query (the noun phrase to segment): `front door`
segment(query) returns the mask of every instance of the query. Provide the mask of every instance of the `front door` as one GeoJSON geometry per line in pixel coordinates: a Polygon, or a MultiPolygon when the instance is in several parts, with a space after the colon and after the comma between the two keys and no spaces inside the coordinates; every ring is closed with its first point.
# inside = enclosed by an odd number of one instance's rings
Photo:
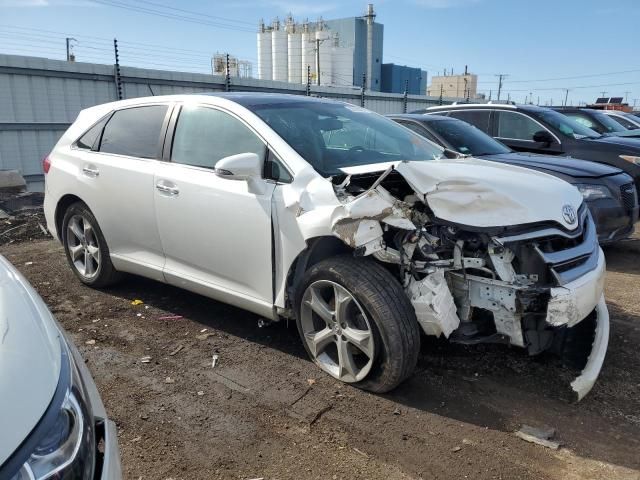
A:
{"type": "Polygon", "coordinates": [[[272,268],[271,199],[276,184],[261,179],[251,182],[226,179],[215,175],[214,168],[218,160],[231,155],[250,152],[265,158],[267,150],[265,143],[246,125],[232,114],[214,108],[202,106],[184,106],[178,115],[171,147],[171,161],[159,165],[154,180],[157,223],[165,256],[165,277],[168,282],[262,313],[270,309],[273,302],[272,268]]]}

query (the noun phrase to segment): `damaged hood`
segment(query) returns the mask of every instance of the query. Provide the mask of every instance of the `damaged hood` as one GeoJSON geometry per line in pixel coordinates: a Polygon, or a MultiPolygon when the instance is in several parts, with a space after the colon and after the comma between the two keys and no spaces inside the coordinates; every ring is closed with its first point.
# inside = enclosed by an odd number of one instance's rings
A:
{"type": "Polygon", "coordinates": [[[382,171],[392,164],[412,188],[440,219],[461,225],[479,228],[501,227],[553,221],[570,230],[577,227],[576,214],[582,202],[582,196],[574,187],[562,180],[547,174],[515,166],[466,158],[453,160],[448,159],[377,164],[342,169],[345,173],[353,175],[382,171]],[[573,211],[573,215],[567,215],[567,210],[573,211]]]}

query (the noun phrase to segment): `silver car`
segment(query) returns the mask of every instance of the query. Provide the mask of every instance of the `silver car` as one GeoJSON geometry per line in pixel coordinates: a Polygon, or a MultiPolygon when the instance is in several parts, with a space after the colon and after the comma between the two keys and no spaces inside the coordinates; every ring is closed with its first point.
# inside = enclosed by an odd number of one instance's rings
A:
{"type": "Polygon", "coordinates": [[[109,420],[93,380],[79,353],[71,342],[67,340],[62,330],[42,300],[25,279],[4,257],[0,256],[0,413],[0,478],[4,480],[66,479],[91,480],[120,480],[121,473],[115,424],[109,420]]]}

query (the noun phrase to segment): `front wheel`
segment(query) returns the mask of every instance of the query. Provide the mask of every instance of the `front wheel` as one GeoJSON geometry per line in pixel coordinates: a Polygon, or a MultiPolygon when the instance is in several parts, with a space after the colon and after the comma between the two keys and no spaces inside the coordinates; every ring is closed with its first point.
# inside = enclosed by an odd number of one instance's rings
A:
{"type": "Polygon", "coordinates": [[[76,276],[86,285],[101,288],[115,283],[121,278],[121,274],[115,269],[111,261],[106,241],[97,221],[87,205],[81,202],[71,204],[65,213],[62,223],[62,240],[68,262],[76,276]]]}
{"type": "Polygon", "coordinates": [[[419,330],[414,310],[399,283],[385,268],[369,259],[359,259],[349,256],[338,256],[320,262],[307,271],[297,291],[296,306],[297,326],[305,348],[312,360],[324,371],[335,378],[363,389],[379,393],[390,391],[409,376],[417,363],[420,341],[419,330]]]}

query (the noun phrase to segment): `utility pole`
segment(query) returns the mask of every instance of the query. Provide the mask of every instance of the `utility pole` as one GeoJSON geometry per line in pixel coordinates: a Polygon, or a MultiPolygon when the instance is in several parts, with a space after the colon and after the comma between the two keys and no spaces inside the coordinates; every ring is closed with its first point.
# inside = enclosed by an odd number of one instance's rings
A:
{"type": "Polygon", "coordinates": [[[440,88],[439,105],[443,105],[443,85],[441,82],[440,88]]]}
{"type": "Polygon", "coordinates": [[[529,92],[529,104],[533,104],[533,101],[532,92],[529,92]]]}
{"type": "Polygon", "coordinates": [[[499,102],[501,93],[503,83],[503,79],[507,77],[509,75],[505,74],[498,74],[496,75],[499,79],[499,82],[497,95],[497,99],[499,102]]]}
{"type": "Polygon", "coordinates": [[[319,87],[320,83],[320,45],[321,41],[320,39],[316,39],[316,68],[317,84],[319,87]]]}
{"type": "Polygon", "coordinates": [[[540,98],[538,95],[537,100],[537,104],[539,107],[540,103],[540,98]]]}
{"type": "Polygon", "coordinates": [[[468,102],[467,89],[467,82],[468,82],[466,77],[467,76],[463,77],[464,83],[464,89],[463,96],[467,98],[467,102],[468,102]]]}
{"type": "Polygon", "coordinates": [[[361,105],[359,106],[364,107],[365,105],[365,90],[366,86],[367,74],[365,73],[363,73],[362,81],[361,96],[361,105]]]}
{"type": "Polygon", "coordinates": [[[603,98],[605,97],[605,96],[608,92],[606,91],[602,91],[600,92],[603,98]]]}
{"type": "Polygon", "coordinates": [[[633,107],[635,110],[638,100],[638,99],[633,99],[633,107]]]}
{"type": "Polygon", "coordinates": [[[306,91],[306,95],[309,96],[311,95],[311,74],[310,65],[307,65],[307,78],[306,91]]]}
{"type": "Polygon", "coordinates": [[[491,101],[492,99],[492,91],[491,88],[489,92],[489,96],[488,100],[491,101]]]}
{"type": "Polygon", "coordinates": [[[565,93],[564,106],[567,106],[568,95],[569,89],[564,89],[565,91],[565,93]]]}
{"type": "Polygon", "coordinates": [[[625,103],[628,103],[628,94],[632,92],[628,91],[625,91],[624,94],[625,92],[625,103]]]}
{"type": "Polygon", "coordinates": [[[115,73],[114,78],[115,76],[116,91],[118,100],[122,100],[123,98],[122,85],[119,58],[118,46],[117,39],[114,38],[114,47],[115,63],[114,67],[115,69],[115,73]]]}
{"type": "Polygon", "coordinates": [[[230,68],[230,64],[229,55],[227,52],[226,57],[226,62],[225,71],[226,69],[225,76],[225,91],[230,93],[231,87],[230,68]]]}
{"type": "Polygon", "coordinates": [[[77,42],[76,38],[68,37],[66,39],[66,61],[70,62],[74,62],[75,60],[75,55],[73,52],[73,46],[70,42],[77,42]]]}
{"type": "Polygon", "coordinates": [[[405,87],[403,99],[403,113],[407,113],[408,95],[408,90],[409,80],[405,80],[405,87]]]}

